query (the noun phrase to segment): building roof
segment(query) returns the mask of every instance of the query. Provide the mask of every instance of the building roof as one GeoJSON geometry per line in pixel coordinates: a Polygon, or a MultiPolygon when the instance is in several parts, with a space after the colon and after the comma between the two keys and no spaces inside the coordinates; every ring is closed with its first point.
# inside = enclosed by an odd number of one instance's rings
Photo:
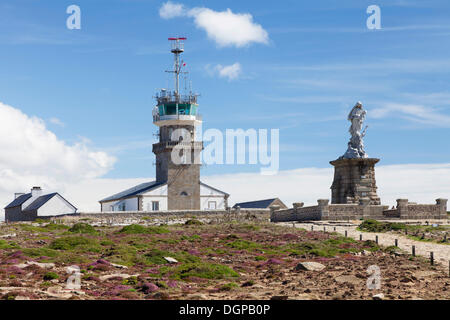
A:
{"type": "Polygon", "coordinates": [[[215,188],[202,182],[199,183],[204,186],[220,193],[225,194],[223,195],[229,196],[229,194],[225,192],[215,188]]]}
{"type": "Polygon", "coordinates": [[[273,201],[277,200],[277,198],[274,198],[270,199],[260,200],[254,201],[237,203],[232,207],[234,208],[238,206],[241,208],[268,208],[271,204],[273,201]]]}
{"type": "Polygon", "coordinates": [[[15,199],[9,204],[3,209],[7,209],[15,207],[20,206],[26,201],[32,197],[31,193],[27,193],[29,194],[24,194],[20,196],[15,199]]]}
{"type": "MultiPolygon", "coordinates": [[[[44,195],[43,195],[37,198],[25,208],[22,208],[22,211],[29,211],[38,209],[41,207],[52,198],[56,195],[58,195],[66,202],[76,210],[78,209],[74,206],[63,197],[62,196],[55,192],[56,193],[52,193],[44,195]]],[[[7,206],[3,209],[7,209],[19,206],[26,202],[26,201],[32,197],[31,193],[27,193],[29,194],[25,194],[18,197],[7,206]]]]}
{"type": "Polygon", "coordinates": [[[58,194],[56,193],[52,193],[50,194],[42,195],[35,200],[29,205],[25,208],[24,207],[23,211],[29,211],[38,209],[42,206],[48,201],[56,195],[58,194]]]}
{"type": "MultiPolygon", "coordinates": [[[[104,202],[115,201],[131,197],[145,193],[167,184],[166,182],[151,181],[149,182],[143,183],[131,188],[101,200],[98,202],[104,202]]],[[[229,194],[225,192],[210,186],[202,182],[199,183],[204,186],[212,189],[225,195],[229,196],[229,194]]]]}
{"type": "Polygon", "coordinates": [[[111,196],[103,199],[98,202],[105,202],[119,200],[125,198],[131,197],[137,195],[150,191],[159,187],[166,184],[167,183],[163,182],[152,181],[150,182],[143,183],[111,196]]]}

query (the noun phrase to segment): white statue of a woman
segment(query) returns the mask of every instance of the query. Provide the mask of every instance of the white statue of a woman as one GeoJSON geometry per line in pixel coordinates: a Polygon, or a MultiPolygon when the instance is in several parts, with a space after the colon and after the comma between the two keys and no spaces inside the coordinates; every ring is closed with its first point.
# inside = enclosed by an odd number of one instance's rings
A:
{"type": "Polygon", "coordinates": [[[364,110],[361,102],[357,102],[351,111],[348,116],[348,120],[351,122],[351,126],[349,130],[351,138],[348,144],[348,148],[345,154],[340,158],[366,158],[369,156],[365,153],[364,149],[363,136],[364,138],[367,127],[361,133],[363,123],[366,115],[366,111],[364,110]]]}

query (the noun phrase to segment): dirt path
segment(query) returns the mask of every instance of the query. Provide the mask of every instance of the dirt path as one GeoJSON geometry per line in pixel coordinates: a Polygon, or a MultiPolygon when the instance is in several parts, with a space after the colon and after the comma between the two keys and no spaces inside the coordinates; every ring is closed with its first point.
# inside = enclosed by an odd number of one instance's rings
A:
{"type": "MultiPolygon", "coordinates": [[[[306,230],[311,230],[311,226],[314,226],[314,230],[323,231],[325,226],[327,232],[334,232],[334,228],[336,228],[336,232],[343,234],[347,231],[347,235],[355,240],[359,240],[362,233],[362,240],[375,240],[378,234],[378,244],[385,246],[393,246],[395,243],[395,239],[398,239],[398,247],[406,252],[411,253],[413,244],[415,247],[415,253],[428,259],[430,258],[430,252],[433,252],[435,262],[447,267],[449,266],[450,256],[450,245],[440,244],[413,240],[399,234],[379,233],[363,232],[356,230],[357,225],[349,223],[343,223],[343,225],[337,225],[327,224],[322,222],[318,223],[297,223],[294,224],[298,228],[303,228],[306,230]]],[[[292,223],[283,223],[283,224],[292,226],[292,223]]]]}

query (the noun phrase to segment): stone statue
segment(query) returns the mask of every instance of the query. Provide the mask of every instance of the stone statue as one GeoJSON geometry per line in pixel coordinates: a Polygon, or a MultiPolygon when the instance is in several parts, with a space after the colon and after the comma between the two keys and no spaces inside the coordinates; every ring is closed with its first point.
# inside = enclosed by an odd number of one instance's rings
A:
{"type": "Polygon", "coordinates": [[[351,126],[349,130],[351,138],[348,144],[348,148],[345,154],[341,158],[349,159],[358,158],[369,158],[365,151],[364,148],[363,138],[366,134],[367,126],[365,128],[361,133],[363,123],[366,115],[366,111],[364,110],[361,102],[357,102],[351,111],[348,116],[348,120],[351,122],[351,126]]]}

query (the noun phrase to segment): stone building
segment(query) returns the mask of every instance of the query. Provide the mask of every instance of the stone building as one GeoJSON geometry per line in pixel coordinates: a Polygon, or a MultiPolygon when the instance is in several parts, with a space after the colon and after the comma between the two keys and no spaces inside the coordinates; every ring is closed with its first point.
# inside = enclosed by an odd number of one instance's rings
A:
{"type": "Polygon", "coordinates": [[[227,205],[228,194],[205,184],[200,181],[200,154],[203,149],[203,144],[201,137],[197,136],[197,129],[202,123],[202,118],[198,113],[197,95],[191,91],[181,94],[179,88],[180,76],[188,73],[183,69],[185,64],[180,61],[180,56],[184,51],[184,38],[168,38],[172,43],[171,51],[174,55],[174,69],[168,72],[173,73],[175,86],[174,91],[163,89],[156,96],[157,104],[153,111],[153,122],[159,129],[158,133],[159,141],[153,145],[153,152],[156,157],[156,180],[129,189],[104,199],[100,201],[102,211],[141,211],[225,209],[227,205]]]}
{"type": "Polygon", "coordinates": [[[11,222],[14,221],[32,221],[38,218],[44,218],[55,217],[55,216],[76,214],[77,208],[69,202],[58,193],[43,194],[41,187],[33,187],[30,193],[16,193],[13,201],[5,207],[5,221],[11,222]]]}

